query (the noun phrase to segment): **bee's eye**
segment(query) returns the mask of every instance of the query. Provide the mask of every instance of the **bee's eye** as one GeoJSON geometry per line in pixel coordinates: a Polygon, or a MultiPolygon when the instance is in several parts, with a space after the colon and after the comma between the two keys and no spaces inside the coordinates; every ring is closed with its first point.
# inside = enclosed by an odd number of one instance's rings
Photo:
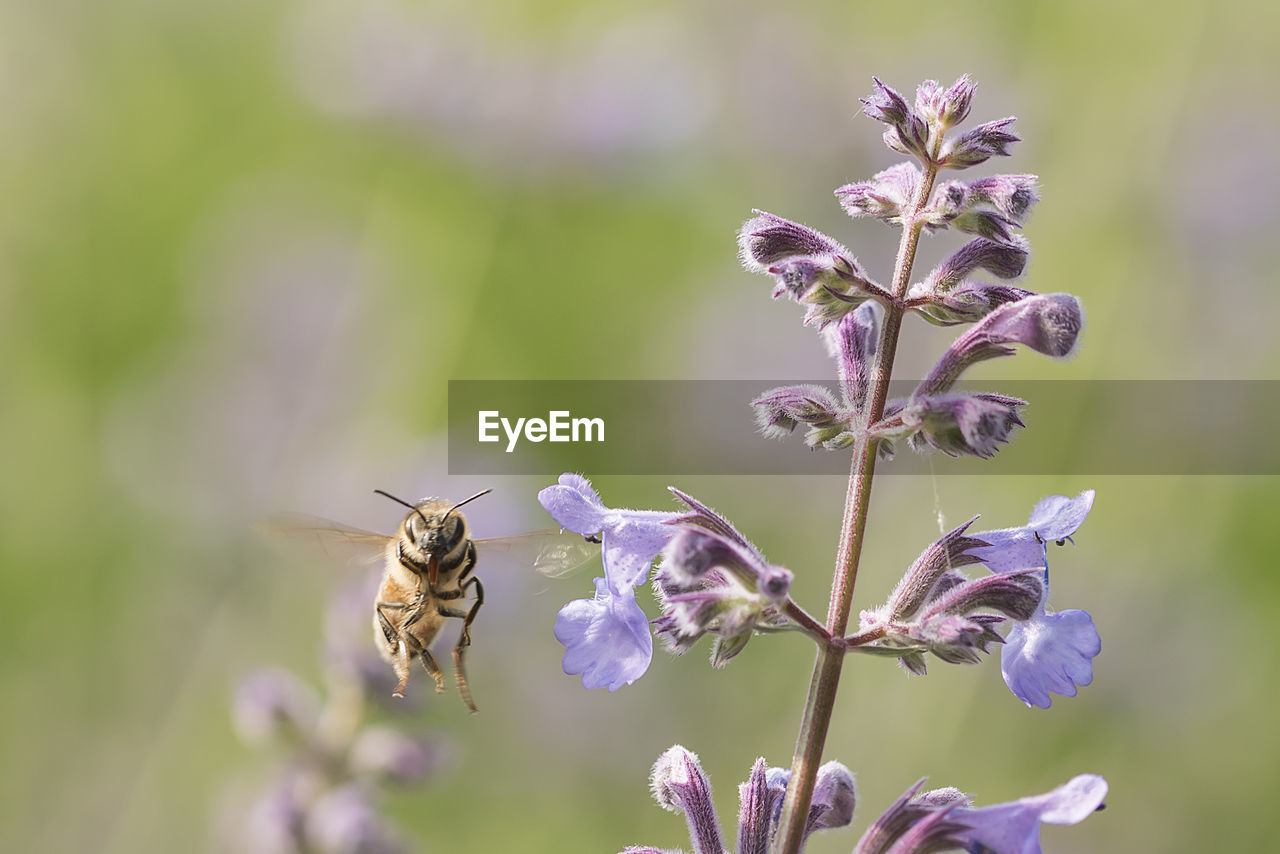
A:
{"type": "Polygon", "coordinates": [[[441,535],[444,542],[452,544],[462,537],[462,521],[456,516],[451,515],[446,517],[442,525],[441,535]]]}

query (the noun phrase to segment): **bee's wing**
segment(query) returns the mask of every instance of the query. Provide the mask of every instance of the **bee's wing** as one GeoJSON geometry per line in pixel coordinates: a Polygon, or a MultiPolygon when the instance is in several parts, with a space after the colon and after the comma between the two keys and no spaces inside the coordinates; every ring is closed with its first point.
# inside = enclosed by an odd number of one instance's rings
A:
{"type": "Polygon", "coordinates": [[[488,562],[494,559],[519,567],[532,568],[541,574],[551,577],[559,577],[567,574],[591,561],[600,557],[600,545],[586,541],[581,535],[551,529],[508,536],[475,540],[479,559],[488,562]]]}
{"type": "Polygon", "coordinates": [[[350,526],[319,517],[295,513],[275,513],[260,521],[259,527],[268,534],[291,542],[310,550],[317,549],[332,560],[353,564],[375,564],[385,559],[386,547],[390,537],[350,526]]]}

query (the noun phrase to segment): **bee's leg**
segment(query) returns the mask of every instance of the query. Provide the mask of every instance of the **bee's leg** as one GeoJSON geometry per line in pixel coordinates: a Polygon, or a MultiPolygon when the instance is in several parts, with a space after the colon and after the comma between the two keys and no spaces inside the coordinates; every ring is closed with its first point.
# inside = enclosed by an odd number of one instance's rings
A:
{"type": "Polygon", "coordinates": [[[443,693],[445,689],[444,684],[444,677],[441,669],[430,651],[415,640],[414,643],[423,666],[435,682],[437,693],[443,693]]]}
{"type": "Polygon", "coordinates": [[[476,589],[476,597],[467,613],[454,609],[447,609],[442,606],[438,609],[442,615],[457,617],[464,620],[462,631],[453,652],[455,676],[460,694],[471,712],[476,712],[477,708],[471,695],[464,665],[464,651],[471,643],[469,628],[484,600],[483,586],[478,577],[472,577],[462,585],[462,590],[474,585],[476,589]]]}
{"type": "Polygon", "coordinates": [[[383,609],[402,610],[406,607],[402,603],[388,602],[377,602],[375,608],[380,627],[390,647],[393,651],[393,670],[398,679],[398,683],[393,690],[393,696],[403,698],[403,693],[409,677],[410,651],[405,641],[405,637],[391,622],[383,609]]]}

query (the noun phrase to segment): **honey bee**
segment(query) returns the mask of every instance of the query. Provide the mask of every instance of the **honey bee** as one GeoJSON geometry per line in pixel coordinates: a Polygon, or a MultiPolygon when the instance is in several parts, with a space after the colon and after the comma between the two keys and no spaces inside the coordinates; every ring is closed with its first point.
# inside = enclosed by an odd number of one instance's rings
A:
{"type": "Polygon", "coordinates": [[[411,661],[416,658],[435,682],[437,692],[445,692],[445,676],[429,648],[449,619],[462,620],[460,636],[452,651],[455,680],[461,697],[471,712],[476,712],[464,665],[464,652],[471,644],[471,627],[484,600],[484,585],[473,572],[481,556],[505,553],[509,562],[525,562],[544,575],[556,576],[568,573],[600,553],[596,538],[582,538],[552,530],[485,539],[472,539],[468,523],[459,508],[492,491],[487,489],[456,503],[432,496],[413,504],[382,490],[374,491],[410,509],[394,535],[388,536],[343,525],[322,518],[280,513],[267,519],[267,528],[296,539],[315,539],[327,552],[342,551],[366,563],[381,563],[383,574],[374,605],[373,627],[375,643],[383,659],[390,663],[398,680],[392,695],[401,698],[409,680],[411,661]],[[474,598],[466,601],[468,590],[474,590],[474,598]]]}

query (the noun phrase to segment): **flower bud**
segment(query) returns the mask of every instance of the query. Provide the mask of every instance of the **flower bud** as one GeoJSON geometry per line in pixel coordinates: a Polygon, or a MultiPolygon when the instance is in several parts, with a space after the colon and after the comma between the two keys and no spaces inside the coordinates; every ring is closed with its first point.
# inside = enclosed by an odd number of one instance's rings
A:
{"type": "Polygon", "coordinates": [[[820,386],[811,385],[781,387],[769,390],[753,401],[751,405],[755,411],[757,424],[763,435],[769,438],[782,438],[789,434],[801,423],[813,426],[824,427],[843,423],[848,419],[839,412],[839,403],[830,391],[820,386]]]}
{"type": "Polygon", "coordinates": [[[679,532],[668,545],[654,581],[654,590],[662,608],[662,616],[654,622],[656,634],[678,655],[688,650],[704,633],[718,636],[712,650],[712,665],[720,667],[744,648],[758,625],[774,627],[788,623],[781,607],[786,601],[792,579],[791,571],[767,564],[753,545],[712,531],[710,527],[733,526],[712,512],[715,522],[703,516],[711,511],[700,506],[693,515],[694,522],[682,522],[679,532]]]}
{"type": "Polygon", "coordinates": [[[1029,247],[1024,239],[1018,238],[1004,243],[978,238],[967,243],[947,258],[926,277],[923,290],[927,293],[946,292],[957,286],[977,270],[982,269],[1002,279],[1014,279],[1023,274],[1029,255],[1029,247]]]}
{"type": "Polygon", "coordinates": [[[1001,644],[1005,641],[994,628],[1006,620],[1001,616],[989,614],[960,615],[948,614],[935,614],[921,621],[914,629],[914,635],[926,643],[930,652],[945,663],[954,664],[975,664],[980,662],[982,654],[988,653],[991,644],[1001,644]]]}
{"type": "Polygon", "coordinates": [[[885,144],[890,148],[901,153],[914,155],[925,162],[929,161],[929,128],[924,119],[915,113],[900,94],[877,79],[873,78],[875,88],[869,97],[861,100],[866,115],[889,126],[884,135],[885,144]]]}
{"type": "Polygon", "coordinates": [[[763,272],[774,276],[776,283],[773,295],[775,299],[786,296],[807,306],[805,323],[821,328],[838,320],[855,307],[873,296],[884,298],[887,292],[867,278],[850,252],[837,242],[812,228],[757,210],[757,216],[744,224],[739,234],[740,258],[745,268],[753,272],[763,272]]]}
{"type": "Polygon", "coordinates": [[[766,775],[766,760],[762,757],[756,760],[748,780],[739,786],[740,805],[736,854],[768,854],[771,833],[774,801],[768,786],[766,775]]]}
{"type": "Polygon", "coordinates": [[[679,745],[675,745],[662,754],[653,766],[650,779],[651,790],[658,804],[669,811],[685,815],[696,854],[723,854],[724,849],[721,839],[721,832],[712,799],[709,781],[702,769],[696,755],[679,745]]]}
{"type": "Polygon", "coordinates": [[[925,781],[923,777],[897,799],[867,830],[855,848],[853,854],[906,854],[910,852],[932,852],[964,849],[964,845],[958,833],[964,829],[963,825],[950,819],[949,814],[960,806],[960,802],[938,803],[928,800],[929,795],[916,796],[925,781]]]}
{"type": "Polygon", "coordinates": [[[856,780],[848,768],[838,761],[829,761],[819,768],[806,823],[805,836],[815,830],[845,827],[853,821],[856,805],[856,780]]]}
{"type": "Polygon", "coordinates": [[[898,620],[910,617],[923,605],[947,570],[981,562],[978,557],[970,553],[970,549],[986,546],[986,542],[977,538],[965,536],[965,532],[979,517],[975,516],[967,522],[952,530],[926,548],[900,580],[887,601],[889,618],[898,620]]]}
{"type": "Polygon", "coordinates": [[[1008,344],[1021,344],[1046,355],[1059,358],[1069,355],[1074,348],[1079,332],[1083,325],[1083,316],[1079,300],[1067,293],[1031,296],[996,308],[952,344],[917,388],[914,396],[934,395],[949,390],[966,368],[983,360],[1010,355],[1015,351],[1008,344]]]}
{"type": "Polygon", "coordinates": [[[1013,428],[1025,426],[1017,412],[1027,402],[1014,397],[992,393],[953,392],[933,395],[914,395],[905,401],[895,400],[886,406],[886,418],[869,428],[877,438],[893,441],[907,439],[912,449],[921,452],[930,446],[950,456],[971,455],[986,459],[993,457],[1001,444],[1008,442],[1013,428]]]}
{"type": "Polygon", "coordinates": [[[877,173],[869,181],[846,184],[835,191],[838,200],[849,215],[854,217],[869,216],[879,219],[888,224],[900,224],[902,213],[913,201],[922,177],[920,170],[911,162],[904,162],[877,173]]]}
{"type": "Polygon", "coordinates": [[[974,322],[981,319],[1002,305],[1034,296],[1034,292],[1011,285],[965,282],[953,290],[921,296],[913,295],[913,300],[923,300],[920,304],[911,307],[924,318],[935,325],[948,326],[974,322]]]}
{"type": "Polygon", "coordinates": [[[1008,156],[1008,145],[1021,140],[1009,130],[1016,118],[1008,117],[981,125],[944,144],[938,161],[940,165],[946,168],[962,169],[982,163],[993,156],[1008,156]]]}
{"type": "Polygon", "coordinates": [[[1036,175],[1022,174],[1017,175],[999,174],[968,182],[969,197],[974,204],[988,205],[1005,217],[1019,225],[1023,223],[1031,208],[1039,199],[1036,175]]]}
{"type": "Polygon", "coordinates": [[[942,130],[960,123],[967,117],[976,86],[966,74],[957,79],[945,92],[936,81],[926,80],[917,87],[915,106],[917,114],[921,115],[928,123],[942,130]]]}
{"type": "Polygon", "coordinates": [[[880,325],[880,310],[875,303],[869,302],[843,317],[835,333],[838,369],[845,405],[858,412],[863,410],[870,381],[869,377],[870,367],[878,345],[880,325]]]}
{"type": "Polygon", "coordinates": [[[1028,402],[1014,397],[992,393],[951,393],[912,399],[910,416],[918,421],[918,430],[908,440],[914,450],[921,451],[928,445],[950,456],[970,455],[985,459],[992,459],[1001,444],[1007,443],[1013,428],[1025,426],[1017,411],[1028,402]]]}
{"type": "Polygon", "coordinates": [[[993,610],[1015,620],[1024,621],[1029,619],[1035,614],[1044,592],[1043,569],[1031,569],[1003,574],[995,574],[968,581],[931,600],[922,615],[923,621],[937,615],[969,615],[981,609],[993,610]]]}

